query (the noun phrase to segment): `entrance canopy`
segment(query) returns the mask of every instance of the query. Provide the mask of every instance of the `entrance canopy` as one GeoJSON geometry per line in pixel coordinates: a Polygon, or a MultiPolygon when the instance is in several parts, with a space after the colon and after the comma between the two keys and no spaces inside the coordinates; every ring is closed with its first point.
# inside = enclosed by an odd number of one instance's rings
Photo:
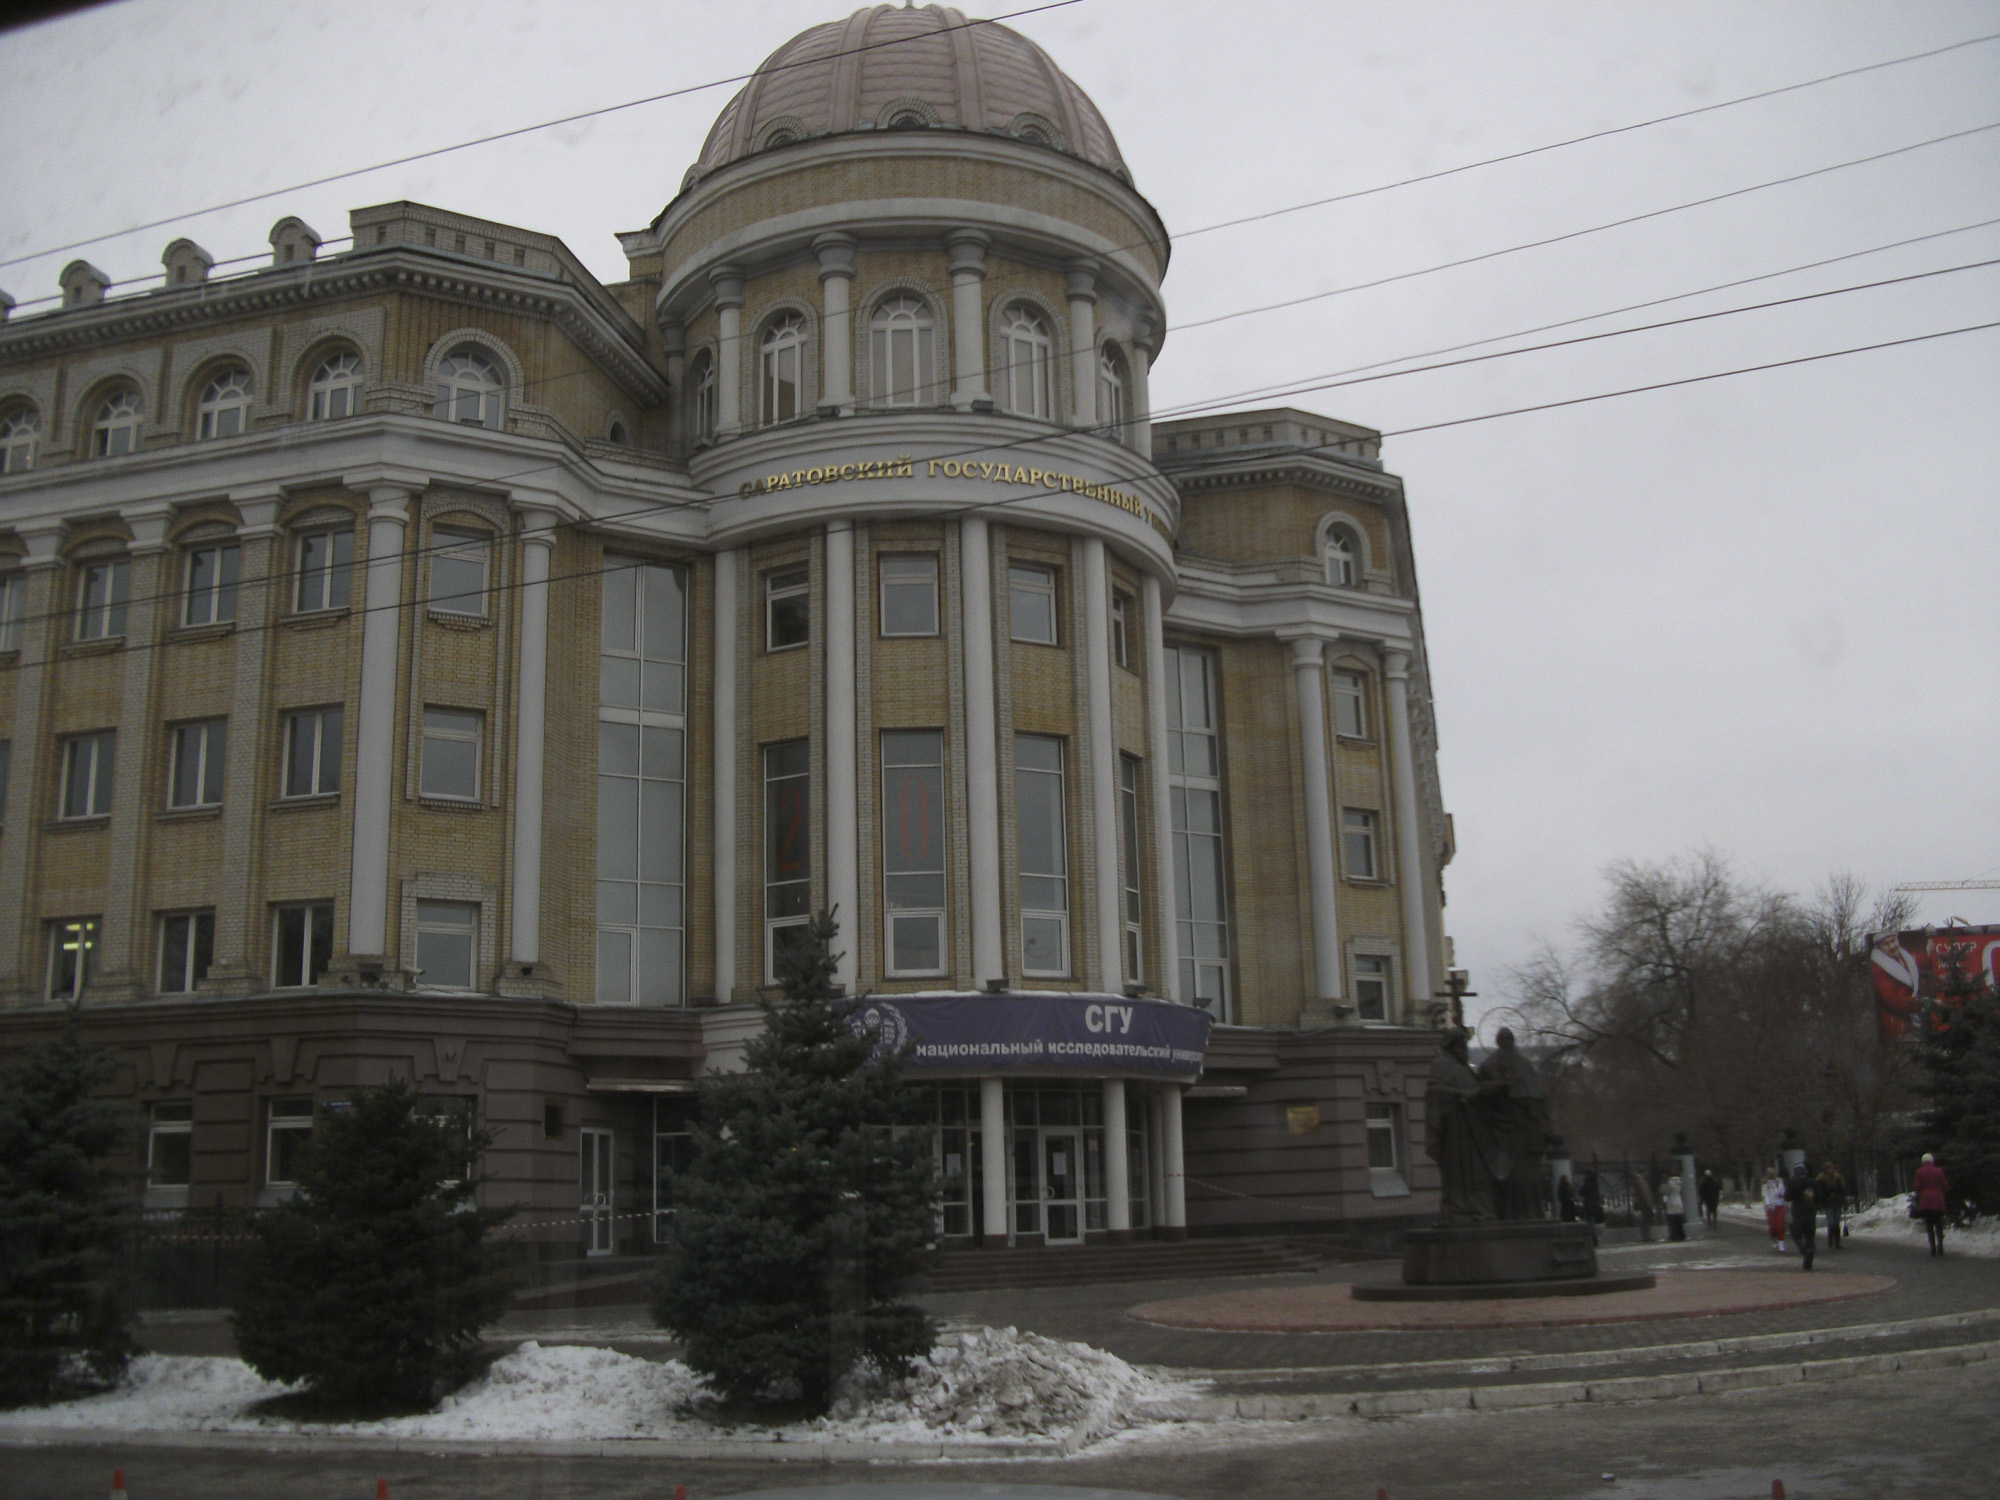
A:
{"type": "Polygon", "coordinates": [[[1192,1082],[1202,1071],[1211,1017],[1201,1009],[1161,1001],[1092,993],[1010,992],[995,994],[927,994],[869,998],[856,1019],[880,1032],[885,1047],[914,1046],[907,1065],[913,1073],[1068,1073],[1192,1082]]]}

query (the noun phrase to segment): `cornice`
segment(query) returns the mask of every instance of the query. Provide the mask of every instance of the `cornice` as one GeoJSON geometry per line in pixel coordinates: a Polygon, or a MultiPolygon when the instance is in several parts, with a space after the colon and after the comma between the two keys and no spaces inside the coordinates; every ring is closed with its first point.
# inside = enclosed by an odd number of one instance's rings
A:
{"type": "Polygon", "coordinates": [[[1217,461],[1203,458],[1160,462],[1160,469],[1181,493],[1267,485],[1292,485],[1334,493],[1361,495],[1376,500],[1401,494],[1401,481],[1397,476],[1355,464],[1334,456],[1291,453],[1217,461]]]}
{"type": "Polygon", "coordinates": [[[306,304],[374,292],[405,290],[547,318],[567,333],[631,395],[652,406],[666,397],[666,381],[643,359],[640,325],[605,294],[602,306],[588,289],[532,272],[399,245],[181,290],[146,293],[81,309],[43,314],[0,330],[0,363],[180,330],[195,325],[281,311],[306,304]]]}

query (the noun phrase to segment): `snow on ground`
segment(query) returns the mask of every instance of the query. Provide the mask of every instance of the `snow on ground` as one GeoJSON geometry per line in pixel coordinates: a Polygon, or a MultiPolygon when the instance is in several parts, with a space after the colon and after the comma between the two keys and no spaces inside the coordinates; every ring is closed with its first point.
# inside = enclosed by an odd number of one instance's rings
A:
{"type": "MultiPolygon", "coordinates": [[[[1884,1197],[1865,1210],[1843,1216],[1843,1232],[1874,1244],[1903,1243],[1920,1247],[1927,1244],[1924,1222],[1908,1218],[1909,1194],[1884,1197]]],[[[1947,1226],[1945,1240],[1947,1253],[1983,1258],[2000,1258],[2000,1217],[1982,1216],[1967,1229],[1947,1226]]],[[[1737,1222],[1764,1227],[1763,1209],[1724,1203],[1720,1208],[1720,1216],[1737,1222]]]]}
{"type": "MultiPolygon", "coordinates": [[[[728,1435],[690,1407],[705,1393],[702,1381],[678,1361],[656,1362],[589,1345],[548,1347],[529,1340],[428,1414],[370,1422],[304,1423],[257,1414],[249,1408],[292,1388],[264,1381],[238,1358],[148,1355],[133,1360],[126,1382],[113,1392],[60,1405],[0,1413],[0,1429],[27,1427],[139,1431],[334,1432],[398,1439],[529,1440],[698,1439],[728,1435]]],[[[1073,1433],[1097,1435],[1150,1422],[1147,1406],[1189,1389],[1091,1347],[1017,1332],[982,1328],[946,1335],[905,1381],[857,1381],[827,1419],[749,1434],[794,1440],[1058,1439],[1073,1433]]]]}

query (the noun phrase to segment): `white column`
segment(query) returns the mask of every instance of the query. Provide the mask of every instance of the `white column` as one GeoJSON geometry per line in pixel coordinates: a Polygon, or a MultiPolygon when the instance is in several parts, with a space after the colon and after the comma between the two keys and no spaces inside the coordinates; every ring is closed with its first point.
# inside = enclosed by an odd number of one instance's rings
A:
{"type": "Polygon", "coordinates": [[[391,812],[394,798],[394,743],[405,526],[409,520],[410,490],[400,486],[371,488],[363,605],[364,614],[354,795],[354,825],[349,907],[349,953],[383,960],[384,967],[394,967],[387,952],[386,923],[391,812]]]}
{"type": "Polygon", "coordinates": [[[997,739],[991,562],[988,525],[984,518],[968,515],[960,520],[961,638],[963,642],[966,715],[966,796],[972,915],[974,985],[983,988],[989,980],[1005,980],[1007,969],[1002,938],[997,739]]]}
{"type": "Polygon", "coordinates": [[[817,237],[812,244],[818,260],[823,297],[822,333],[823,367],[819,410],[849,416],[854,410],[851,293],[854,277],[855,242],[851,236],[830,232],[817,237]]]}
{"type": "Polygon", "coordinates": [[[37,812],[48,805],[44,777],[58,773],[56,757],[44,747],[45,679],[65,617],[57,606],[60,528],[23,530],[25,596],[21,605],[19,652],[12,667],[15,691],[6,827],[0,838],[0,984],[13,999],[39,999],[44,992],[39,907],[29,892],[31,859],[37,838],[37,812]]]}
{"type": "Polygon", "coordinates": [[[858,851],[858,798],[856,730],[855,551],[852,525],[843,521],[828,527],[825,552],[826,588],[825,726],[826,733],[828,905],[834,910],[840,929],[835,945],[840,954],[835,978],[852,992],[856,979],[861,912],[858,851]]]}
{"type": "Polygon", "coordinates": [[[1156,1231],[1164,1224],[1165,1202],[1164,1136],[1161,1097],[1163,1090],[1160,1086],[1148,1086],[1144,1092],[1146,1127],[1148,1179],[1149,1227],[1156,1231]]]}
{"type": "Polygon", "coordinates": [[[715,999],[722,1004],[730,1003],[736,983],[737,931],[737,803],[738,613],[742,550],[734,549],[718,553],[715,559],[712,712],[714,938],[715,948],[715,999]]]}
{"type": "Polygon", "coordinates": [[[511,958],[525,976],[539,961],[547,682],[548,580],[558,518],[554,512],[538,508],[522,510],[520,614],[513,820],[513,875],[510,930],[511,958]]]}
{"type": "Polygon", "coordinates": [[[1164,1203],[1162,1221],[1168,1239],[1184,1239],[1186,1235],[1185,1171],[1182,1126],[1182,1092],[1177,1086],[1169,1085],[1161,1091],[1161,1108],[1164,1203]]]}
{"type": "Polygon", "coordinates": [[[1131,415],[1131,423],[1127,443],[1140,457],[1150,460],[1152,453],[1150,406],[1150,363],[1157,349],[1156,327],[1150,317],[1142,317],[1138,320],[1129,365],[1131,388],[1128,397],[1131,415]]]}
{"type": "Polygon", "coordinates": [[[980,1080],[983,1241],[986,1248],[1001,1248],[1008,1244],[1010,1224],[1009,1162],[1011,1157],[1006,1136],[1003,1079],[996,1077],[987,1077],[980,1080]]]}
{"type": "Polygon", "coordinates": [[[1111,1243],[1127,1243],[1131,1237],[1130,1190],[1126,1108],[1126,1087],[1123,1078],[1106,1078],[1102,1082],[1108,1237],[1111,1243]]]}
{"type": "Polygon", "coordinates": [[[1148,761],[1148,794],[1152,812],[1154,863],[1153,877],[1161,927],[1159,938],[1162,974],[1154,989],[1169,1000],[1182,1001],[1178,955],[1179,930],[1168,770],[1168,750],[1166,662],[1163,639],[1163,599],[1158,577],[1148,571],[1142,578],[1141,609],[1145,642],[1148,761]]]}
{"type": "MultiPolygon", "coordinates": [[[[158,655],[155,625],[162,597],[175,594],[165,568],[167,512],[163,506],[157,513],[126,513],[135,538],[128,550],[129,565],[120,704],[109,834],[109,851],[97,987],[108,998],[130,998],[150,988],[146,954],[143,871],[154,803],[146,772],[154,745],[153,667],[158,655]]],[[[255,733],[248,724],[237,732],[255,733]]]]}
{"type": "Polygon", "coordinates": [[[1394,808],[1397,827],[1398,881],[1403,916],[1406,987],[1411,1013],[1406,1019],[1419,1025],[1432,996],[1425,902],[1426,862],[1424,858],[1408,701],[1409,653],[1393,649],[1382,654],[1388,691],[1388,714],[1391,743],[1394,808]]]}
{"type": "Polygon", "coordinates": [[[1089,538],[1083,544],[1083,581],[1085,616],[1085,664],[1090,733],[1089,780],[1097,877],[1094,890],[1101,989],[1115,993],[1122,992],[1122,930],[1119,870],[1120,850],[1109,633],[1109,605],[1106,549],[1101,539],[1089,538]]]}
{"type": "Polygon", "coordinates": [[[1073,423],[1080,427],[1093,427],[1096,421],[1097,361],[1094,322],[1095,287],[1097,262],[1087,259],[1070,262],[1067,274],[1067,296],[1070,315],[1073,423]]]}
{"type": "Polygon", "coordinates": [[[725,266],[712,269],[709,274],[718,313],[717,420],[718,436],[735,436],[743,426],[742,407],[743,373],[746,361],[743,339],[741,312],[744,301],[743,274],[739,268],[725,266]]]}
{"type": "Polygon", "coordinates": [[[1337,886],[1329,787],[1329,759],[1326,734],[1322,641],[1312,638],[1298,638],[1291,641],[1298,702],[1298,726],[1304,795],[1310,906],[1314,956],[1315,996],[1320,1002],[1338,1002],[1342,997],[1342,969],[1336,905],[1337,886]]]}
{"type": "Polygon", "coordinates": [[[961,230],[949,235],[945,241],[952,284],[954,386],[951,397],[953,407],[961,411],[991,407],[992,401],[986,385],[986,362],[984,346],[984,315],[982,286],[990,237],[976,230],[961,230]]]}

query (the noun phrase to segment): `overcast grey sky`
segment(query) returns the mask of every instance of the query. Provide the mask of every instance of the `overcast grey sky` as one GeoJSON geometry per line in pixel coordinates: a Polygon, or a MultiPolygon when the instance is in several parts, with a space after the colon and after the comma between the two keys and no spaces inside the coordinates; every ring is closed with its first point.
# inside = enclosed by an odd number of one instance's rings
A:
{"type": "MultiPolygon", "coordinates": [[[[1458,860],[1447,872],[1448,927],[1487,1004],[1505,998],[1503,972],[1597,899],[1604,866],[1714,845],[1752,877],[1800,890],[1841,868],[1874,883],[2000,875],[2000,332],[1988,331],[1641,395],[1388,438],[1384,460],[1407,479],[1458,860]]],[[[1177,242],[1165,292],[1175,321],[1200,320],[1548,237],[2000,122],[2000,42],[1255,225],[1193,235],[1201,227],[2000,32],[1996,3],[1442,3],[1087,0],[1017,21],[1095,98],[1177,242]]],[[[473,0],[130,0],[0,38],[0,259],[489,132],[746,72],[794,32],[845,13],[841,3],[473,0]]],[[[1151,386],[1160,409],[1502,335],[2000,217],[2000,129],[1549,247],[1169,335],[1151,386]]],[[[79,252],[120,280],[156,272],[165,243],[185,233],[220,259],[265,251],[270,223],[296,213],[332,239],[353,207],[407,197],[557,234],[605,280],[624,274],[613,231],[643,226],[670,197],[734,84],[1,268],[0,285],[22,301],[52,293],[59,267],[79,252]]],[[[1989,267],[1769,311],[1287,399],[1386,431],[2000,320],[2000,268],[1989,267]]],[[[1570,330],[1591,331],[2000,258],[1997,225],[1570,330]]],[[[2000,890],[1926,898],[1922,917],[2000,921],[2000,890]]]]}

